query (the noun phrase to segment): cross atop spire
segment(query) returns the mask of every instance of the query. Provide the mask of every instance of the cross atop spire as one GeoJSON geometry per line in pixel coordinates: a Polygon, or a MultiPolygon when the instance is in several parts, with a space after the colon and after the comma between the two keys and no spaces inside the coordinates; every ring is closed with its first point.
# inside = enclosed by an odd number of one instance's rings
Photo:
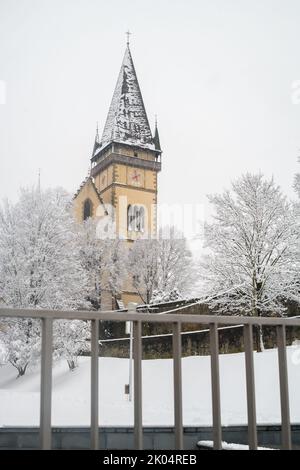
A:
{"type": "Polygon", "coordinates": [[[129,46],[130,42],[130,35],[132,34],[129,30],[125,33],[127,37],[127,46],[129,46]]]}

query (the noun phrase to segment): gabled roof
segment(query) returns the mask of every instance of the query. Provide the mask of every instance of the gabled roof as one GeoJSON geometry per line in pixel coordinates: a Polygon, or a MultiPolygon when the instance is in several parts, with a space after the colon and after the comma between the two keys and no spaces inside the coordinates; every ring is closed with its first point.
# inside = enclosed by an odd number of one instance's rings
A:
{"type": "Polygon", "coordinates": [[[92,187],[96,194],[100,202],[103,206],[105,210],[105,205],[99,191],[98,190],[91,176],[87,176],[83,182],[81,184],[79,188],[75,194],[73,198],[75,200],[80,193],[84,186],[88,185],[86,184],[91,184],[92,187]]]}
{"type": "MultiPolygon", "coordinates": [[[[101,147],[103,148],[111,142],[118,142],[150,149],[154,150],[155,147],[149,123],[140,89],[129,46],[127,45],[123,61],[112,100],[105,125],[101,141],[101,147]]],[[[95,153],[99,150],[96,147],[95,153]]]]}

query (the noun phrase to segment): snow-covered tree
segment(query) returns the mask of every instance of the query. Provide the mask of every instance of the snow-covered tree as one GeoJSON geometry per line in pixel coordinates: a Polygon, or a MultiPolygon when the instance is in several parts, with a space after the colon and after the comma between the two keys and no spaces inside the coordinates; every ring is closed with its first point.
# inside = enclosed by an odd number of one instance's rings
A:
{"type": "Polygon", "coordinates": [[[189,291],[194,281],[194,271],[192,257],[190,252],[187,247],[186,239],[173,227],[160,230],[157,239],[141,239],[136,241],[131,249],[129,257],[129,271],[133,277],[133,284],[140,296],[143,302],[148,303],[158,301],[158,298],[171,300],[175,295],[175,291],[180,295],[186,295],[189,291]]]}
{"type": "Polygon", "coordinates": [[[296,267],[293,253],[299,241],[295,223],[295,218],[291,206],[281,192],[272,179],[268,181],[260,174],[256,175],[246,174],[232,184],[232,191],[226,191],[222,194],[210,196],[209,200],[214,208],[213,222],[205,226],[205,239],[207,251],[202,264],[202,274],[207,283],[207,292],[214,295],[223,291],[229,290],[228,294],[221,295],[210,302],[222,313],[258,316],[262,315],[283,314],[285,309],[282,301],[295,292],[295,273],[296,267]]]}
{"type": "MultiPolygon", "coordinates": [[[[75,227],[75,223],[71,214],[70,199],[64,191],[59,189],[43,191],[38,188],[29,190],[22,190],[19,201],[15,204],[6,202],[0,210],[0,287],[1,297],[8,306],[17,308],[48,309],[72,309],[87,307],[86,301],[88,281],[84,270],[81,265],[75,227]]],[[[2,328],[1,339],[5,344],[8,354],[8,359],[21,375],[25,374],[27,367],[37,360],[40,352],[41,332],[39,319],[20,319],[6,320],[2,328]]],[[[77,335],[82,339],[86,338],[85,322],[81,322],[82,329],[76,327],[77,335]]],[[[58,321],[54,323],[54,335],[60,327],[58,321]]],[[[72,322],[68,322],[70,332],[74,332],[72,322]]],[[[67,338],[68,334],[68,328],[63,328],[67,338]]]]}
{"type": "Polygon", "coordinates": [[[70,370],[73,371],[78,365],[78,357],[81,353],[90,351],[90,321],[72,320],[60,320],[55,322],[54,337],[54,350],[57,357],[66,359],[70,370]]]}
{"type": "Polygon", "coordinates": [[[122,288],[122,284],[126,275],[126,256],[125,243],[121,241],[102,237],[97,228],[98,223],[97,219],[88,218],[84,223],[78,226],[78,241],[80,249],[80,256],[81,264],[88,278],[89,290],[89,298],[95,309],[100,308],[101,302],[101,292],[108,289],[114,295],[120,294],[122,288]]]}
{"type": "Polygon", "coordinates": [[[180,295],[187,295],[192,288],[195,280],[195,271],[191,253],[187,246],[187,242],[182,233],[178,231],[175,227],[165,227],[160,229],[158,237],[158,281],[159,289],[163,291],[170,300],[176,300],[176,292],[180,295]]]}
{"type": "MultiPolygon", "coordinates": [[[[295,176],[294,184],[294,188],[297,194],[299,199],[300,199],[300,173],[297,173],[295,176]]],[[[300,163],[300,159],[299,157],[299,161],[300,163]]]]}
{"type": "MultiPolygon", "coordinates": [[[[297,200],[295,201],[293,206],[295,217],[297,224],[297,228],[299,235],[299,241],[295,248],[294,253],[294,262],[296,261],[298,266],[300,262],[300,173],[296,173],[294,183],[294,188],[297,195],[297,200]]],[[[295,281],[298,287],[296,294],[290,298],[291,301],[299,305],[300,303],[300,267],[295,274],[295,281]]],[[[299,160],[300,163],[300,157],[299,160]]]]}
{"type": "Polygon", "coordinates": [[[33,319],[15,319],[3,322],[3,328],[0,334],[4,351],[5,349],[5,359],[13,365],[18,370],[18,377],[24,375],[29,365],[35,364],[38,360],[40,356],[41,340],[41,336],[40,321],[33,319]]]}
{"type": "Polygon", "coordinates": [[[158,288],[158,242],[154,239],[139,239],[134,242],[129,254],[129,266],[128,270],[132,277],[132,282],[141,299],[145,303],[150,303],[154,290],[158,288]]]}

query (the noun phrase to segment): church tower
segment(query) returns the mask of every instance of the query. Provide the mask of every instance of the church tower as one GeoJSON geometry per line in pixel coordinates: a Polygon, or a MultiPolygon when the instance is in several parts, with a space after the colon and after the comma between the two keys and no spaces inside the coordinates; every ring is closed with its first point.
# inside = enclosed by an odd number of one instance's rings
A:
{"type": "MultiPolygon", "coordinates": [[[[151,131],[128,42],[101,139],[97,131],[91,161],[91,172],[75,196],[75,212],[79,221],[96,215],[96,208],[102,205],[112,216],[117,236],[129,244],[138,238],[145,237],[155,237],[157,230],[157,216],[156,212],[157,198],[157,179],[158,173],[161,169],[161,150],[158,130],[156,121],[154,136],[151,131]]],[[[130,301],[142,301],[127,281],[121,298],[125,305],[130,301]]]]}

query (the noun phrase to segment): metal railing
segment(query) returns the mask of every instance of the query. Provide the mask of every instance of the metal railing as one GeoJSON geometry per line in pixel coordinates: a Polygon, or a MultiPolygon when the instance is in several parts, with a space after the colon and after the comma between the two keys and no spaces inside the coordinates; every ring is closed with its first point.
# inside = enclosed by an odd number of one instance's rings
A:
{"type": "Polygon", "coordinates": [[[288,381],[286,346],[286,326],[300,326],[300,318],[274,318],[202,315],[173,313],[169,314],[155,314],[132,312],[59,311],[0,308],[0,317],[21,317],[41,319],[42,325],[41,372],[40,429],[40,448],[45,449],[51,449],[51,412],[53,321],[57,319],[78,320],[91,320],[91,449],[99,449],[99,411],[98,400],[99,392],[98,387],[99,369],[99,321],[133,321],[134,340],[134,445],[135,449],[143,449],[142,388],[142,326],[143,322],[156,323],[167,323],[173,325],[173,366],[175,437],[174,448],[178,450],[183,449],[182,377],[181,350],[181,325],[184,323],[208,325],[210,334],[213,433],[214,449],[222,449],[222,438],[220,392],[219,353],[219,344],[218,325],[243,325],[244,335],[248,425],[249,449],[257,449],[257,432],[253,346],[253,325],[276,327],[277,331],[278,360],[281,408],[282,442],[282,449],[292,449],[288,381]]]}

